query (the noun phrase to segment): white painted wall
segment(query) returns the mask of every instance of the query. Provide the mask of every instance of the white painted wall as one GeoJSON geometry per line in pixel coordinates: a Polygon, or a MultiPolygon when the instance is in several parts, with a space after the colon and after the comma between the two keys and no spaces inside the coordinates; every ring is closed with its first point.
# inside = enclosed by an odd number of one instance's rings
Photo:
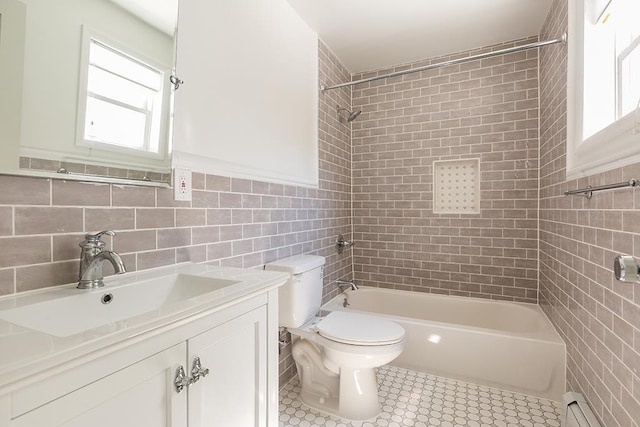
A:
{"type": "MultiPolygon", "coordinates": [[[[21,151],[23,155],[48,158],[63,159],[78,159],[134,166],[147,163],[146,161],[134,160],[127,156],[75,146],[80,50],[83,24],[118,41],[166,66],[170,71],[174,56],[173,40],[167,35],[157,30],[106,0],[22,0],[27,6],[21,138],[21,151]]],[[[168,166],[168,159],[151,163],[155,167],[168,166]]]]}
{"type": "Polygon", "coordinates": [[[15,171],[18,167],[20,128],[23,65],[24,49],[24,26],[26,10],[23,3],[16,0],[0,0],[0,91],[2,102],[0,102],[0,171],[15,171]]]}
{"type": "Polygon", "coordinates": [[[217,174],[312,186],[318,185],[317,127],[318,90],[317,75],[317,36],[293,10],[285,0],[251,0],[221,1],[181,0],[179,17],[177,75],[186,82],[176,93],[176,111],[173,166],[217,174]]]}

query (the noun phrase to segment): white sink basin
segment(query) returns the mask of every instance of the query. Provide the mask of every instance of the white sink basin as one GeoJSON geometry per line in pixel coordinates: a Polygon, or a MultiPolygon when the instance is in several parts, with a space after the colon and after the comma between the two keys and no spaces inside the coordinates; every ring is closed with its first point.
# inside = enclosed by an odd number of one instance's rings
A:
{"type": "Polygon", "coordinates": [[[59,337],[66,337],[96,328],[113,324],[150,312],[165,311],[179,311],[180,304],[198,298],[202,298],[210,294],[241,282],[234,280],[197,276],[186,274],[172,274],[156,278],[114,287],[107,286],[97,290],[73,290],[72,295],[35,303],[0,311],[0,319],[24,327],[59,337]]]}

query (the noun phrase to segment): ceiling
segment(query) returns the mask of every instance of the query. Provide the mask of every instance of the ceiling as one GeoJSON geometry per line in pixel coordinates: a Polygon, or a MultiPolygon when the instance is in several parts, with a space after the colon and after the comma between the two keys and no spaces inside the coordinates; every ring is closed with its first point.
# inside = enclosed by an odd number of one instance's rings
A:
{"type": "Polygon", "coordinates": [[[389,67],[418,60],[449,54],[539,34],[553,0],[324,0],[287,0],[347,68],[350,72],[355,73],[389,67]]]}
{"type": "Polygon", "coordinates": [[[178,9],[178,0],[164,0],[160,1],[156,0],[110,0],[148,24],[154,27],[172,37],[174,36],[176,30],[178,9]]]}

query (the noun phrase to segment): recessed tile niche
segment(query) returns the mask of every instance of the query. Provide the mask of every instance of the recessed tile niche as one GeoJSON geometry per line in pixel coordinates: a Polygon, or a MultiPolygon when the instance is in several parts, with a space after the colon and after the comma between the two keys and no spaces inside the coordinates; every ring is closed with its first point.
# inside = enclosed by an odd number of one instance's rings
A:
{"type": "Polygon", "coordinates": [[[433,165],[434,177],[433,206],[434,213],[445,214],[476,214],[480,213],[480,193],[479,158],[470,159],[443,161],[434,161],[433,165]]]}

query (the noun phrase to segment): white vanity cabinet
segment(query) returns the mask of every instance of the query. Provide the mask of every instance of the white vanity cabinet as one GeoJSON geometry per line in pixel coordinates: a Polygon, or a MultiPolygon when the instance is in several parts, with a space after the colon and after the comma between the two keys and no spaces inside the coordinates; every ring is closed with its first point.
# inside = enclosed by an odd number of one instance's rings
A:
{"type": "MultiPolygon", "coordinates": [[[[177,367],[183,364],[186,358],[186,343],[182,343],[113,373],[15,418],[11,424],[12,427],[60,426],[71,427],[111,427],[118,426],[187,427],[187,393],[177,393],[170,388],[177,367]]],[[[62,374],[57,378],[53,378],[50,382],[51,387],[58,383],[61,388],[69,375],[62,374]]],[[[22,394],[25,399],[29,399],[29,390],[22,394]]],[[[100,361],[96,361],[95,369],[100,369],[100,361]]]]}
{"type": "Polygon", "coordinates": [[[174,327],[161,331],[150,331],[148,337],[133,338],[131,343],[120,343],[117,349],[104,352],[98,357],[83,358],[38,374],[26,385],[0,397],[0,427],[197,427],[276,427],[277,420],[277,290],[272,290],[214,312],[180,320],[174,327]],[[176,377],[181,367],[188,381],[181,392],[177,392],[176,377]],[[196,357],[201,362],[201,370],[193,369],[196,357]]]}
{"type": "Polygon", "coordinates": [[[257,309],[197,336],[188,341],[189,353],[189,360],[193,361],[197,356],[201,361],[203,368],[209,369],[209,374],[189,387],[188,419],[190,427],[227,426],[267,426],[267,399],[266,312],[265,307],[257,309]]]}

